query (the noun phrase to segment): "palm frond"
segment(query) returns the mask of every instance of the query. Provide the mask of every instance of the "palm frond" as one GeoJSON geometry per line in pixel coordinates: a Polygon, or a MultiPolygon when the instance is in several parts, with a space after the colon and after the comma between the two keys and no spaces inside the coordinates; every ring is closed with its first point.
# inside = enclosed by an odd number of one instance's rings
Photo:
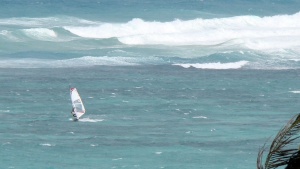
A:
{"type": "Polygon", "coordinates": [[[262,159],[263,153],[265,150],[265,143],[264,146],[261,148],[260,149],[258,153],[257,162],[257,169],[264,169],[262,163],[262,159]]]}
{"type": "Polygon", "coordinates": [[[274,169],[280,166],[282,166],[287,165],[289,161],[294,155],[298,153],[299,149],[298,151],[299,142],[298,140],[300,137],[298,134],[300,131],[300,114],[297,114],[299,115],[293,117],[278,133],[274,139],[270,147],[269,152],[266,159],[264,167],[263,167],[262,163],[262,159],[263,153],[265,150],[265,146],[262,147],[259,152],[257,160],[257,169],[274,169]]]}

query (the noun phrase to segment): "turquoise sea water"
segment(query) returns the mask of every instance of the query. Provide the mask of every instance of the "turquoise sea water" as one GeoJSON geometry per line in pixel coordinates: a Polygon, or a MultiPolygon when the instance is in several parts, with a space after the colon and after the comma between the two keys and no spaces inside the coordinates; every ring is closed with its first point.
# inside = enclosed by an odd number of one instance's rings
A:
{"type": "Polygon", "coordinates": [[[6,1],[1,1],[0,14],[0,168],[38,169],[43,168],[99,168],[103,169],[116,168],[132,168],[153,169],[157,168],[180,169],[245,169],[256,168],[256,159],[259,148],[267,141],[272,139],[283,125],[292,117],[299,112],[300,40],[299,8],[300,3],[296,1],[204,1],[96,1],[6,1]],[[76,123],[71,120],[71,105],[69,93],[69,85],[78,89],[87,110],[86,114],[76,123]]]}

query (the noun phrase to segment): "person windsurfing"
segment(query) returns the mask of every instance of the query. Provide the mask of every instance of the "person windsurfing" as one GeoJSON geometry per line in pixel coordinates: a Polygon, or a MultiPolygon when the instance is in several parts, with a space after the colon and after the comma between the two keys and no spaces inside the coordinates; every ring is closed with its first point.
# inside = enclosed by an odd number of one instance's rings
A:
{"type": "Polygon", "coordinates": [[[78,120],[76,114],[74,110],[74,108],[73,106],[71,113],[74,118],[72,119],[75,121],[77,121],[78,120]]]}

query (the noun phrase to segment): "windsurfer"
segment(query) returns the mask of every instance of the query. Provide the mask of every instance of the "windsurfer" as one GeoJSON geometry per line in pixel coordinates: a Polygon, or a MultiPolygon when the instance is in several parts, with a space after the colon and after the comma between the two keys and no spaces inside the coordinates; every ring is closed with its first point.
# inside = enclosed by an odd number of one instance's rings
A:
{"type": "Polygon", "coordinates": [[[77,118],[75,111],[74,112],[74,108],[73,106],[71,113],[74,118],[77,118]]]}

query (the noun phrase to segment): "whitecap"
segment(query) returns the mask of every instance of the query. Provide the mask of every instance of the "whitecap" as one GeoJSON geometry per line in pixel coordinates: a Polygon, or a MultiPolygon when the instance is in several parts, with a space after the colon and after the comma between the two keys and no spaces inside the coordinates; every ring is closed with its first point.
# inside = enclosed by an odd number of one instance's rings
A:
{"type": "Polygon", "coordinates": [[[98,146],[98,144],[90,144],[91,148],[92,147],[98,146]]]}
{"type": "Polygon", "coordinates": [[[58,60],[46,59],[26,58],[18,59],[4,59],[0,60],[0,68],[53,68],[82,67],[97,66],[101,65],[116,66],[133,66],[138,65],[141,63],[148,63],[146,62],[153,60],[150,58],[141,58],[137,59],[132,57],[116,57],[98,56],[100,57],[94,56],[83,56],[83,57],[68,59],[62,59],[58,60]]]}
{"type": "Polygon", "coordinates": [[[32,28],[30,29],[24,29],[23,31],[25,34],[26,35],[31,38],[39,40],[47,41],[51,40],[55,40],[57,37],[57,36],[56,32],[50,29],[44,28],[32,28]]]}
{"type": "Polygon", "coordinates": [[[191,118],[200,119],[207,119],[207,117],[205,116],[196,116],[191,118]]]}
{"type": "Polygon", "coordinates": [[[292,15],[278,15],[263,17],[247,15],[241,16],[236,16],[224,18],[212,18],[206,19],[202,18],[198,18],[190,20],[181,20],[177,19],[172,21],[165,22],[151,21],[145,21],[139,18],[135,18],[127,22],[117,23],[101,23],[93,25],[81,26],[65,26],[64,29],[80,37],[97,39],[116,38],[122,43],[132,45],[151,45],[155,44],[174,45],[211,45],[226,44],[226,42],[230,41],[235,44],[252,49],[262,50],[267,49],[277,49],[277,48],[298,46],[299,40],[296,36],[300,34],[300,23],[298,21],[300,17],[300,12],[297,13],[292,15]]]}
{"type": "Polygon", "coordinates": [[[191,68],[191,67],[199,69],[230,69],[239,69],[246,65],[249,62],[247,61],[240,61],[236,62],[222,63],[219,62],[213,63],[201,63],[185,64],[174,64],[172,65],[180,66],[184,68],[191,68]]]}
{"type": "Polygon", "coordinates": [[[56,146],[48,143],[41,143],[40,145],[42,146],[46,146],[50,147],[51,146],[56,146]]]}
{"type": "Polygon", "coordinates": [[[81,118],[83,119],[79,119],[78,121],[83,122],[94,122],[92,123],[97,122],[101,122],[105,120],[103,119],[95,119],[85,118],[81,118]]]}
{"type": "Polygon", "coordinates": [[[12,143],[10,142],[6,142],[2,144],[2,146],[4,145],[8,145],[12,143]]]}

